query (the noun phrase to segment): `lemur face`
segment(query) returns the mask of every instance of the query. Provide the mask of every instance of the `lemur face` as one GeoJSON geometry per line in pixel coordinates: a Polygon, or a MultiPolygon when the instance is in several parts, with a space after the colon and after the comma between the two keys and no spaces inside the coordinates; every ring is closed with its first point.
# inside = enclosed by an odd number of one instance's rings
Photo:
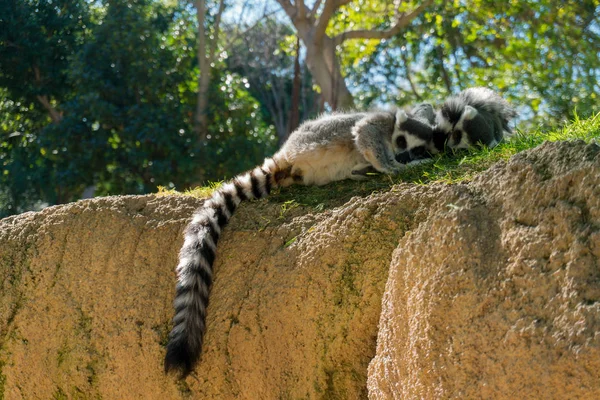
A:
{"type": "Polygon", "coordinates": [[[480,112],[472,106],[466,105],[459,117],[455,122],[447,119],[442,115],[443,121],[438,123],[438,127],[444,127],[442,131],[451,127],[447,134],[447,147],[454,149],[467,149],[473,146],[486,145],[492,148],[499,143],[494,138],[493,125],[486,119],[485,115],[480,112]]]}
{"type": "Polygon", "coordinates": [[[432,141],[434,150],[431,152],[435,155],[444,151],[447,145],[448,138],[449,132],[443,129],[436,125],[433,129],[433,137],[432,141]]]}
{"type": "Polygon", "coordinates": [[[411,117],[403,110],[398,110],[395,116],[395,121],[394,132],[392,136],[392,143],[396,160],[401,163],[405,163],[430,157],[431,146],[433,138],[433,128],[421,120],[411,117]]]}
{"type": "MultiPolygon", "coordinates": [[[[473,144],[470,139],[469,130],[471,123],[478,115],[478,113],[476,109],[470,106],[466,105],[458,120],[452,124],[452,127],[448,136],[447,144],[449,148],[458,149],[467,149],[473,144]]],[[[453,121],[448,121],[447,127],[453,121]]]]}

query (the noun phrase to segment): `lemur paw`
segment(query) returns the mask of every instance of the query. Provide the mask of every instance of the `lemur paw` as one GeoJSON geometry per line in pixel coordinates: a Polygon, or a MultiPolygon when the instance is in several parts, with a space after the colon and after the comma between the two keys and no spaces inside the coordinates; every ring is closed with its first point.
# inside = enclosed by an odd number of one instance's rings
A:
{"type": "Polygon", "coordinates": [[[400,163],[394,159],[395,160],[390,161],[390,171],[389,173],[393,175],[396,175],[400,173],[406,169],[406,164],[400,163]]]}

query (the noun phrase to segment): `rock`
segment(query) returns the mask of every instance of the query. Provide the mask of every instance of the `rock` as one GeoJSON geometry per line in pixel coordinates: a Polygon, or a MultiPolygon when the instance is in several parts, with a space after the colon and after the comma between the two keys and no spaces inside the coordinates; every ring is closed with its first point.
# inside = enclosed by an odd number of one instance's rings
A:
{"type": "Polygon", "coordinates": [[[600,159],[598,147],[577,142],[547,144],[492,167],[469,184],[420,186],[405,184],[322,211],[300,206],[292,209],[276,202],[260,201],[241,205],[219,243],[203,358],[192,375],[183,380],[163,374],[164,347],[171,324],[177,255],[186,223],[202,201],[188,197],[125,196],[91,199],[0,220],[0,399],[125,398],[164,399],[203,398],[277,399],[282,398],[344,399],[415,398],[600,397],[600,268],[600,185],[600,159]]]}
{"type": "Polygon", "coordinates": [[[189,215],[200,202],[191,198],[155,198],[151,196],[124,196],[82,201],[0,220],[0,399],[120,398],[178,398],[180,392],[176,384],[162,373],[161,358],[165,355],[161,346],[165,339],[173,288],[172,266],[176,262],[181,229],[189,215]]]}
{"type": "Polygon", "coordinates": [[[342,207],[312,215],[300,206],[284,213],[284,206],[263,201],[241,205],[219,244],[203,359],[192,376],[183,381],[163,374],[164,347],[171,324],[177,254],[182,242],[182,232],[193,211],[202,201],[187,197],[124,196],[92,199],[0,220],[0,274],[3,278],[0,295],[0,392],[7,398],[140,398],[149,399],[208,398],[237,398],[314,397],[365,398],[367,364],[373,356],[382,294],[392,253],[408,226],[426,214],[427,199],[432,197],[430,188],[401,186],[407,193],[391,191],[364,198],[354,198],[342,207]]]}
{"type": "Polygon", "coordinates": [[[507,163],[498,164],[478,177],[471,184],[451,186],[431,205],[429,219],[402,239],[394,254],[384,296],[378,336],[377,353],[369,367],[368,387],[370,399],[477,398],[509,399],[520,398],[600,398],[600,151],[598,146],[579,143],[547,143],[536,149],[516,155],[507,163]]]}

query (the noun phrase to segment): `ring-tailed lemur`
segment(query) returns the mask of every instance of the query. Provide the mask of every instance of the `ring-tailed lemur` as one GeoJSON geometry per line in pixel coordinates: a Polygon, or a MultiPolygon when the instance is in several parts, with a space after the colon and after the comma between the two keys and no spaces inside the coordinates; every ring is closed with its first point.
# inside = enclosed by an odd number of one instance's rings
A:
{"type": "Polygon", "coordinates": [[[495,146],[503,140],[505,132],[509,135],[512,131],[508,124],[511,119],[517,116],[517,113],[506,100],[490,89],[482,87],[476,87],[467,89],[446,100],[437,114],[434,134],[437,138],[447,136],[447,147],[455,149],[464,149],[481,144],[491,147],[495,146]]]}
{"type": "Polygon", "coordinates": [[[289,138],[279,151],[271,158],[267,158],[262,165],[237,176],[217,189],[214,193],[194,215],[185,232],[185,239],[179,255],[179,263],[176,269],[178,280],[174,305],[175,309],[174,326],[170,334],[165,359],[165,371],[181,370],[184,376],[190,372],[200,357],[206,325],[206,312],[213,275],[213,267],[218,241],[225,226],[240,203],[245,200],[265,197],[275,188],[297,183],[308,185],[322,185],[330,182],[349,178],[362,179],[372,169],[386,173],[394,173],[405,167],[395,159],[399,150],[393,139],[395,120],[394,112],[371,112],[334,114],[303,123],[289,138]]]}
{"type": "Polygon", "coordinates": [[[408,112],[404,110],[400,109],[396,112],[396,121],[394,129],[393,139],[396,145],[401,151],[396,157],[397,161],[405,164],[418,162],[440,152],[433,140],[433,129],[435,122],[435,113],[433,107],[430,103],[421,103],[408,112]]]}

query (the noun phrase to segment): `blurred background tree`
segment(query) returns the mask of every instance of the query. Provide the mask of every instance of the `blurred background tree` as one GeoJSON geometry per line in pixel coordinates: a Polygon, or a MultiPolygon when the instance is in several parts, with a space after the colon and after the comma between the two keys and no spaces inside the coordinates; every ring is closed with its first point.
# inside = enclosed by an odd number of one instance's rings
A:
{"type": "Polygon", "coordinates": [[[465,1],[437,2],[418,17],[404,34],[387,41],[355,43],[340,53],[353,55],[344,64],[346,73],[353,86],[370,88],[361,94],[360,104],[364,105],[372,101],[394,102],[402,104],[423,100],[436,101],[470,86],[489,86],[498,90],[519,105],[524,116],[531,121],[557,122],[572,118],[575,108],[580,115],[589,115],[598,109],[598,94],[600,90],[600,3],[596,1],[543,1],[533,0],[500,2],[473,0],[465,1]],[[357,47],[364,50],[361,58],[356,57],[357,47]],[[374,79],[383,79],[385,83],[373,85],[374,79]]]}
{"type": "Polygon", "coordinates": [[[231,40],[229,48],[230,55],[227,60],[228,67],[247,78],[250,85],[249,91],[260,102],[263,114],[273,123],[277,134],[279,144],[283,143],[291,131],[298,125],[298,121],[306,119],[319,111],[319,101],[317,93],[312,90],[313,82],[310,74],[305,65],[300,66],[299,50],[296,46],[296,41],[291,42],[295,37],[291,28],[287,25],[274,19],[258,20],[256,25],[250,30],[241,34],[236,27],[227,33],[231,40]],[[298,113],[296,122],[291,121],[293,111],[298,113]],[[298,92],[294,97],[294,90],[295,78],[298,92]],[[294,100],[296,105],[292,107],[294,100]]]}
{"type": "Polygon", "coordinates": [[[598,111],[600,67],[600,6],[597,0],[571,1],[527,0],[500,2],[481,0],[353,0],[0,0],[0,217],[92,195],[147,193],[156,191],[158,186],[185,188],[212,180],[221,180],[253,166],[274,150],[300,122],[328,109],[410,104],[422,101],[441,102],[444,98],[469,86],[484,85],[499,91],[517,105],[523,116],[523,126],[538,124],[556,125],[578,113],[582,117],[598,111]]]}

